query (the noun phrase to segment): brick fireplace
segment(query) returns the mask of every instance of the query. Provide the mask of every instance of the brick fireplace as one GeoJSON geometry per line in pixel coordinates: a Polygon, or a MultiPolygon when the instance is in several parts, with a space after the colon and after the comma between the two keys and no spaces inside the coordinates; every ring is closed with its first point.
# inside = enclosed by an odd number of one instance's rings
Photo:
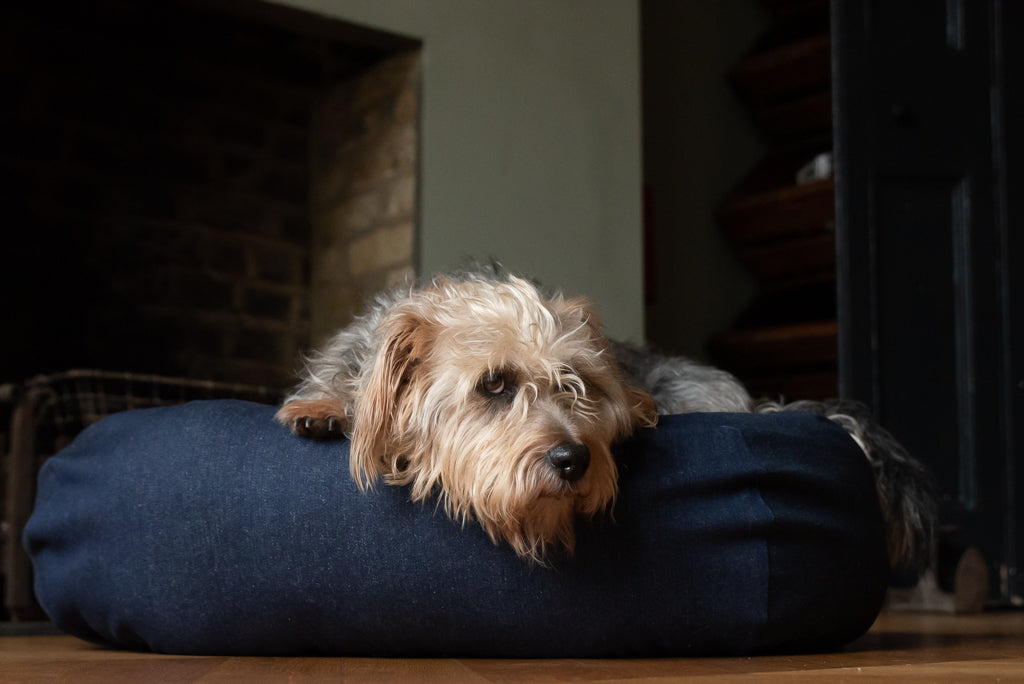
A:
{"type": "Polygon", "coordinates": [[[8,105],[2,112],[6,140],[0,151],[0,172],[6,195],[3,276],[5,334],[0,337],[0,383],[73,368],[95,368],[278,386],[289,384],[301,352],[350,318],[370,292],[412,276],[415,262],[419,85],[419,55],[416,41],[253,0],[197,2],[185,0],[94,0],[81,2],[9,3],[0,11],[0,37],[6,57],[0,63],[8,105]]]}

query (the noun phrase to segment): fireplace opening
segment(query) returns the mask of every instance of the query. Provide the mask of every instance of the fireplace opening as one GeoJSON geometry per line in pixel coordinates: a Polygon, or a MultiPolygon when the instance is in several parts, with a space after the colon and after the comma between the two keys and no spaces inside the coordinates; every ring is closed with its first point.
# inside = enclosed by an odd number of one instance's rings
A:
{"type": "Polygon", "coordinates": [[[7,195],[3,249],[4,334],[0,338],[0,385],[35,376],[85,368],[283,387],[291,382],[302,352],[353,315],[366,294],[411,275],[414,267],[419,94],[418,41],[259,1],[97,0],[91,2],[8,3],[0,12],[0,34],[6,58],[0,61],[8,104],[2,114],[6,140],[0,151],[0,175],[7,195]]]}
{"type": "Polygon", "coordinates": [[[0,112],[4,140],[0,148],[0,180],[6,199],[0,250],[0,548],[0,620],[31,621],[43,617],[32,593],[31,565],[20,544],[21,531],[32,509],[36,473],[43,462],[90,424],[117,411],[223,396],[274,403],[293,381],[302,353],[352,317],[368,294],[414,274],[419,115],[419,43],[415,40],[255,0],[55,0],[43,3],[7,3],[0,10],[0,74],[7,105],[0,112]]]}

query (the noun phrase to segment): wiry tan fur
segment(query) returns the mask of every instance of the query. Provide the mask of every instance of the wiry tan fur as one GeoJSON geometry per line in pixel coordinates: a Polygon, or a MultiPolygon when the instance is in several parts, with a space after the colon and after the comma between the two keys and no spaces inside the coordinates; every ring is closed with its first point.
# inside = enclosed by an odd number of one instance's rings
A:
{"type": "Polygon", "coordinates": [[[513,276],[497,280],[468,276],[436,279],[426,287],[383,297],[369,314],[338,334],[309,364],[305,380],[278,412],[278,419],[306,436],[351,435],[350,464],[352,475],[364,490],[381,478],[389,484],[408,485],[412,500],[423,501],[437,495],[449,516],[464,523],[476,519],[493,540],[508,542],[520,556],[540,562],[553,547],[573,548],[575,515],[591,516],[609,509],[617,493],[617,472],[611,453],[611,444],[656,421],[656,406],[648,394],[629,385],[621,372],[589,304],[583,299],[546,298],[531,283],[513,276]],[[550,449],[562,444],[587,446],[590,458],[584,474],[575,481],[564,480],[545,458],[550,449]]]}

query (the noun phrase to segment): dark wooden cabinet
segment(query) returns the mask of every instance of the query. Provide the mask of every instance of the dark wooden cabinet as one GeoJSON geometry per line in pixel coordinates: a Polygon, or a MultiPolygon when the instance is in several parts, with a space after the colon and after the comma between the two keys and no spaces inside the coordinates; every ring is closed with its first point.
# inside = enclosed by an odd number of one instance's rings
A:
{"type": "Polygon", "coordinates": [[[1024,224],[1024,4],[1010,0],[909,2],[833,0],[831,7],[835,154],[839,375],[841,394],[869,402],[894,434],[933,468],[945,495],[943,520],[980,548],[991,564],[992,598],[1000,603],[1021,605],[1024,589],[1020,574],[1024,538],[1024,224]]]}

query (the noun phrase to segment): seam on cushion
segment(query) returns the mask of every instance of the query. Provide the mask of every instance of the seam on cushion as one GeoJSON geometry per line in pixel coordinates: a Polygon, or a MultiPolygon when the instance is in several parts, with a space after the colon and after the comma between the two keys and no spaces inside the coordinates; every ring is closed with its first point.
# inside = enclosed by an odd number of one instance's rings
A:
{"type": "Polygon", "coordinates": [[[743,430],[734,426],[728,425],[723,427],[725,431],[735,434],[750,458],[750,462],[757,464],[757,478],[753,490],[767,515],[764,536],[761,543],[763,550],[766,569],[766,575],[763,612],[764,621],[756,635],[757,643],[756,647],[761,650],[764,646],[764,635],[772,621],[771,608],[771,602],[773,587],[773,575],[772,556],[767,531],[774,527],[777,520],[775,512],[767,501],[763,493],[762,482],[767,473],[763,458],[757,455],[749,443],[743,430]]]}

